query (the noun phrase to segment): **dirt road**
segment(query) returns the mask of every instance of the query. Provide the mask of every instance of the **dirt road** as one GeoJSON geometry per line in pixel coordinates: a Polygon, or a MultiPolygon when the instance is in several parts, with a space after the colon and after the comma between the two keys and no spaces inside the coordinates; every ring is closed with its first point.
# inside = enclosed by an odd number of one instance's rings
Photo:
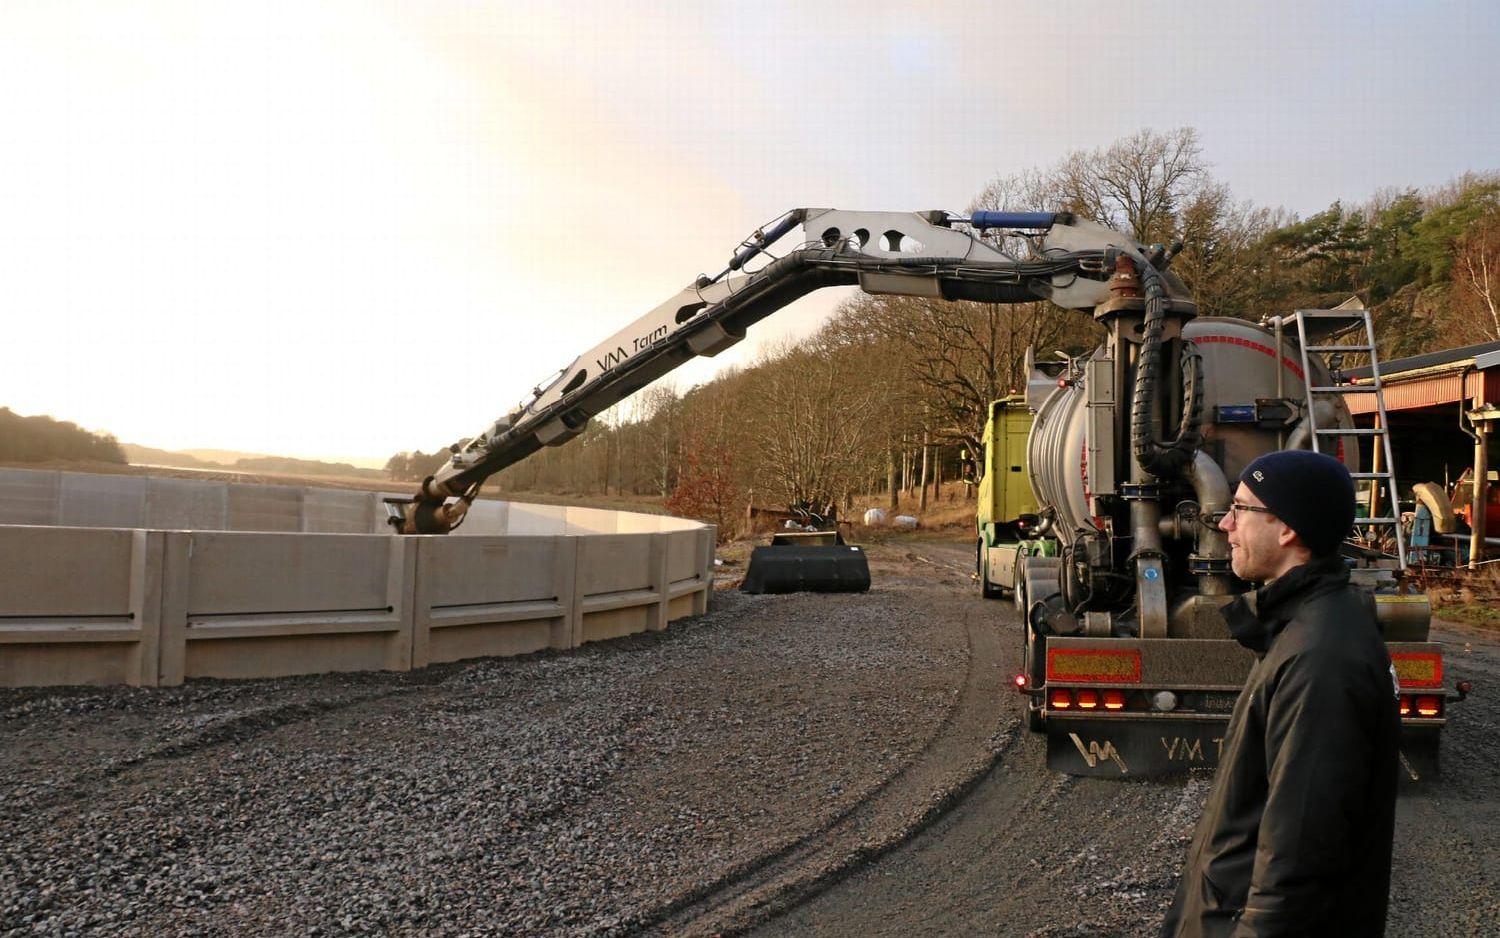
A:
{"type": "MultiPolygon", "coordinates": [[[[1212,779],[1207,775],[1167,781],[1125,782],[1059,776],[1045,771],[1042,745],[1019,731],[1020,715],[1006,703],[1009,744],[980,784],[936,824],[804,905],[760,927],[758,935],[794,934],[908,936],[914,933],[1052,936],[1152,935],[1172,895],[1185,849],[1212,779]]],[[[1400,798],[1388,935],[1476,936],[1500,934],[1500,773],[1496,764],[1500,704],[1500,634],[1446,623],[1436,636],[1449,644],[1447,666],[1454,674],[1474,680],[1480,691],[1457,709],[1442,745],[1442,776],[1407,785],[1400,798]]],[[[1006,664],[1015,662],[1017,625],[1006,608],[995,624],[1006,636],[1006,664]]],[[[967,549],[927,548],[928,554],[956,565],[968,564],[967,549]]]]}
{"type": "MultiPolygon", "coordinates": [[[[191,684],[177,689],[0,690],[0,934],[738,934],[1150,934],[1164,907],[1209,781],[1121,782],[1063,777],[1045,770],[1041,742],[1022,732],[1017,698],[1007,685],[1020,653],[1010,604],[979,600],[969,582],[966,546],[911,542],[873,549],[874,590],[859,596],[721,597],[714,613],[659,633],[530,658],[473,662],[417,672],[191,684]]],[[[1497,738],[1500,645],[1490,633],[1455,629],[1450,668],[1480,686],[1448,733],[1445,774],[1403,795],[1390,934],[1483,935],[1500,916],[1497,885],[1500,785],[1489,754],[1497,738]]]]}

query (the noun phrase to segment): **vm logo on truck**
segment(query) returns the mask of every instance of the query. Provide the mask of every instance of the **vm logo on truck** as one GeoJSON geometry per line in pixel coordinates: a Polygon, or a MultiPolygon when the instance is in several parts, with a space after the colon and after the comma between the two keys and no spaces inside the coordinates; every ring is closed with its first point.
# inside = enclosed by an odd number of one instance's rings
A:
{"type": "Polygon", "coordinates": [[[1068,733],[1071,739],[1089,768],[1094,768],[1098,764],[1106,760],[1112,760],[1118,767],[1123,775],[1128,772],[1126,764],[1110,741],[1105,741],[1102,745],[1096,741],[1090,741],[1086,746],[1076,733],[1068,733]]]}

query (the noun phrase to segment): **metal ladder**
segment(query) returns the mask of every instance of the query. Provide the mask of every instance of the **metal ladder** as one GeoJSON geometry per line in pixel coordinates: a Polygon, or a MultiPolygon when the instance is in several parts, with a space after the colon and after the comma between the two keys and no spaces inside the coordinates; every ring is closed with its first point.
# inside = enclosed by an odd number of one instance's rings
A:
{"type": "MultiPolygon", "coordinates": [[[[1398,497],[1379,365],[1370,311],[1362,308],[1338,308],[1321,310],[1297,310],[1291,318],[1296,325],[1305,392],[1306,411],[1313,451],[1321,452],[1320,441],[1348,436],[1372,438],[1372,462],[1380,462],[1375,456],[1383,454],[1382,471],[1351,472],[1358,492],[1366,481],[1376,491],[1385,488],[1388,509],[1379,516],[1355,518],[1355,526],[1363,528],[1388,527],[1393,536],[1401,570],[1407,565],[1405,540],[1400,525],[1398,497]],[[1372,429],[1320,428],[1317,423],[1316,395],[1343,396],[1355,394],[1375,394],[1379,423],[1372,429]],[[1369,355],[1371,378],[1370,384],[1313,386],[1309,357],[1312,352],[1341,354],[1356,353],[1369,355]],[[1319,320],[1313,341],[1327,342],[1362,325],[1364,331],[1365,345],[1309,344],[1309,320],[1319,320]]],[[[1372,504],[1376,499],[1366,498],[1366,504],[1372,504]]]]}

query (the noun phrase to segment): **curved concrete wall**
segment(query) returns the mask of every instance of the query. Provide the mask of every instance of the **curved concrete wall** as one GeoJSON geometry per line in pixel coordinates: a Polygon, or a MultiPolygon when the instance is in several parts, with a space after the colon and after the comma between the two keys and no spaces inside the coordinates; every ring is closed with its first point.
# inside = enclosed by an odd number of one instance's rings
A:
{"type": "Polygon", "coordinates": [[[480,656],[520,654],[664,627],[672,619],[705,611],[712,580],[714,529],[689,520],[652,515],[504,502],[477,502],[457,534],[444,537],[397,537],[387,532],[379,494],[343,490],[235,484],[152,477],[0,469],[0,685],[91,684],[173,685],[191,677],[251,678],[345,670],[404,669],[480,656]]]}

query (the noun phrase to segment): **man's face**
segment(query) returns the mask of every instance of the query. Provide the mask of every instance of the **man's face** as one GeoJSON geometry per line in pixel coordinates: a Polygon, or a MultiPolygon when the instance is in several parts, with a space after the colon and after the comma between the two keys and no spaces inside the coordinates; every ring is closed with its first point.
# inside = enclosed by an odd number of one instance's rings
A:
{"type": "Polygon", "coordinates": [[[1235,575],[1248,582],[1264,582],[1280,574],[1288,560],[1290,547],[1296,534],[1281,520],[1266,512],[1264,503],[1242,482],[1234,495],[1233,503],[1260,511],[1231,509],[1220,522],[1219,528],[1227,533],[1231,551],[1231,567],[1235,575]]]}

